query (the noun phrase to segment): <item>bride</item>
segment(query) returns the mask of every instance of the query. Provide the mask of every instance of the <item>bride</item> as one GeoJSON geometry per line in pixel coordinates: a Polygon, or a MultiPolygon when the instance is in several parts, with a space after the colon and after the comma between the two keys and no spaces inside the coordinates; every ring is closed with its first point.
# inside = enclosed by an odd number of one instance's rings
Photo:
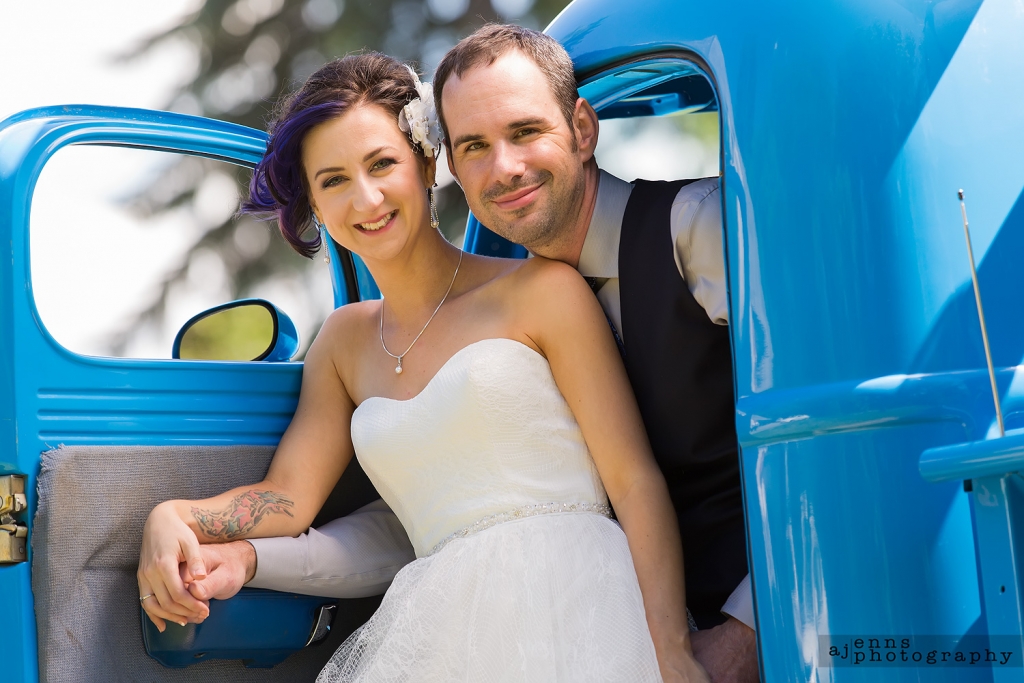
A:
{"type": "Polygon", "coordinates": [[[206,615],[182,584],[179,563],[197,557],[198,544],[256,537],[304,533],[354,454],[405,527],[419,558],[399,572],[376,614],[338,649],[318,681],[707,681],[691,652],[685,604],[680,536],[665,482],[655,462],[622,364],[602,310],[585,282],[570,266],[541,258],[509,261],[466,254],[446,241],[437,229],[432,190],[439,142],[430,90],[402,63],[375,52],[329,62],[287,101],[272,128],[267,154],[254,173],[247,211],[276,212],[283,235],[299,252],[311,257],[327,234],[364,259],[384,298],[341,307],[330,316],[306,355],[299,405],[263,481],[204,500],[163,502],[151,512],[145,526],[138,577],[142,605],[157,626],[206,615]],[[311,222],[321,231],[308,241],[302,237],[311,222]]]}

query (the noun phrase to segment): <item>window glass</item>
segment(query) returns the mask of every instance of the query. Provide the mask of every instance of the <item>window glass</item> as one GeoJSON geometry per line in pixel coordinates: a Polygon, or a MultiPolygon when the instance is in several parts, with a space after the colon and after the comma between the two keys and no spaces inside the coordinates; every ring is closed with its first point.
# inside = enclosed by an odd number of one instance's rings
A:
{"type": "Polygon", "coordinates": [[[718,176],[720,163],[719,114],[715,111],[652,117],[609,119],[600,121],[599,143],[595,155],[600,167],[628,182],[639,178],[650,180],[669,180],[718,176]]]}
{"type": "Polygon", "coordinates": [[[180,326],[202,310],[239,298],[258,297],[270,300],[293,319],[301,337],[301,355],[333,307],[329,270],[321,258],[305,259],[293,251],[278,233],[276,224],[235,215],[251,171],[224,162],[147,150],[99,146],[74,146],[60,149],[45,166],[33,196],[30,220],[30,240],[33,296],[44,326],[62,346],[74,352],[96,356],[143,358],[170,358],[173,339],[180,326]]]}

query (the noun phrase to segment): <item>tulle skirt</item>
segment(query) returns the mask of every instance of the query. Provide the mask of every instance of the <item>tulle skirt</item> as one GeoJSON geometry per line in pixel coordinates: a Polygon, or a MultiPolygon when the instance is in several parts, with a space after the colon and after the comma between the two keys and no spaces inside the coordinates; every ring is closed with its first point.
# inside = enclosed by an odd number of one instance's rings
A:
{"type": "Polygon", "coordinates": [[[363,682],[595,682],[619,683],[661,681],[635,570],[624,533],[613,521],[593,513],[555,513],[506,522],[449,543],[434,555],[416,560],[400,571],[373,617],[342,644],[317,679],[318,683],[363,682]]]}

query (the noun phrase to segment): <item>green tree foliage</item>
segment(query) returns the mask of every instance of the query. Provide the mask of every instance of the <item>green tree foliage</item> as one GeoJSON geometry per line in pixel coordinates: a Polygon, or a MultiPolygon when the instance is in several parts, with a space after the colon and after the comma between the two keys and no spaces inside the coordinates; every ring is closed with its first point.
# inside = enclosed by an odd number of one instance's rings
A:
{"type": "MultiPolygon", "coordinates": [[[[541,29],[567,4],[567,0],[208,0],[179,24],[135,47],[125,59],[141,56],[164,40],[185,39],[195,49],[197,67],[192,78],[171,97],[167,109],[212,117],[264,130],[279,97],[297,88],[311,73],[331,58],[367,49],[382,51],[414,64],[428,81],[440,57],[457,41],[488,21],[507,21],[541,29]]],[[[167,274],[159,297],[130,325],[161,324],[168,290],[186,275],[191,256],[200,250],[216,252],[224,262],[233,296],[243,296],[255,284],[273,275],[300,271],[304,262],[283,250],[266,249],[260,253],[238,248],[238,220],[230,219],[208,229],[191,248],[178,269],[167,274]]],[[[185,158],[165,170],[145,191],[131,200],[134,210],[145,217],[194,200],[198,189],[218,164],[185,158]]],[[[442,226],[450,238],[457,238],[464,226],[467,209],[460,189],[453,183],[438,192],[442,226]]],[[[250,172],[239,168],[236,178],[240,194],[247,187],[250,172]]],[[[131,328],[113,340],[114,349],[124,348],[131,328]]]]}

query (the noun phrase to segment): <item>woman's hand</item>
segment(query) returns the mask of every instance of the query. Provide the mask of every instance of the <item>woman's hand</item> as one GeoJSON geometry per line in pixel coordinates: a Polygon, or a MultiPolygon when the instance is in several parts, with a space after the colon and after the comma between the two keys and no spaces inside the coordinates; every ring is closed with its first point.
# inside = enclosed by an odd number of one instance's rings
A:
{"type": "Polygon", "coordinates": [[[659,663],[662,676],[664,683],[710,683],[710,678],[704,668],[694,657],[690,647],[676,649],[671,655],[665,656],[665,661],[659,663]]]}
{"type": "Polygon", "coordinates": [[[209,615],[209,609],[206,604],[192,596],[184,583],[205,578],[206,570],[199,548],[199,542],[196,535],[182,519],[175,508],[175,501],[168,501],[157,506],[150,514],[145,525],[137,575],[140,597],[151,596],[142,601],[142,606],[151,620],[163,633],[166,619],[184,626],[187,622],[199,623],[209,615]],[[180,570],[180,564],[185,564],[185,570],[180,570]]]}
{"type": "Polygon", "coordinates": [[[278,445],[266,478],[257,484],[235,488],[204,500],[163,502],[151,511],[145,525],[138,572],[139,594],[145,612],[162,633],[167,619],[179,624],[203,621],[209,614],[208,605],[191,594],[187,587],[198,581],[197,593],[208,575],[200,549],[200,543],[219,543],[251,537],[294,536],[306,531],[353,456],[349,425],[354,406],[337,372],[332,351],[348,338],[345,306],[330,316],[306,354],[299,402],[292,420],[278,445]]]}

